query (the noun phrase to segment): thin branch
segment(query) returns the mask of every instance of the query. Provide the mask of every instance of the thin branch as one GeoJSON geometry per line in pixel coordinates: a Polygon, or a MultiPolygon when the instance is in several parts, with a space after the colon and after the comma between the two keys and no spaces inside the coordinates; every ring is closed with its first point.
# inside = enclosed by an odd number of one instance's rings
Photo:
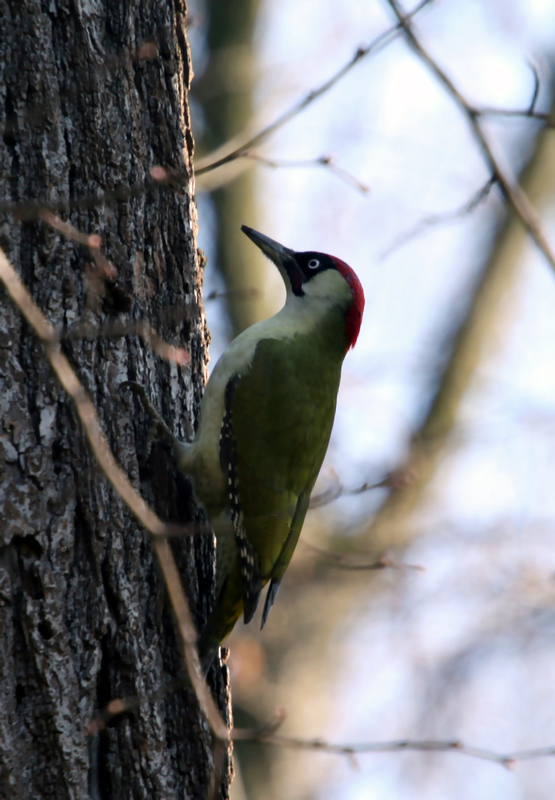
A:
{"type": "MultiPolygon", "coordinates": [[[[432,392],[422,419],[408,440],[404,463],[406,468],[414,470],[416,481],[405,490],[389,493],[360,538],[365,542],[372,542],[372,552],[382,553],[396,546],[406,545],[418,533],[414,523],[415,508],[435,475],[452,433],[462,400],[491,339],[500,318],[509,287],[514,284],[518,270],[521,249],[528,242],[528,233],[515,214],[509,214],[499,232],[492,253],[472,283],[459,319],[453,321],[452,327],[440,348],[442,356],[432,392]]],[[[536,204],[547,197],[555,178],[555,168],[551,161],[552,141],[551,132],[545,129],[540,134],[534,156],[523,171],[520,179],[525,190],[536,204]]]]}
{"type": "MultiPolygon", "coordinates": [[[[170,345],[161,338],[150,324],[144,320],[126,322],[118,321],[98,326],[82,320],[73,325],[70,330],[60,336],[60,340],[79,338],[114,337],[119,337],[134,333],[146,343],[160,357],[179,366],[184,366],[190,363],[190,354],[183,348],[170,345]]],[[[38,215],[40,219],[70,240],[87,248],[97,268],[97,275],[92,277],[95,283],[100,279],[114,280],[117,276],[117,269],[113,263],[107,260],[101,250],[103,242],[101,237],[96,234],[87,234],[51,212],[47,209],[41,209],[38,215]]],[[[93,292],[99,297],[102,293],[100,287],[94,287],[93,292]]],[[[163,180],[165,176],[158,176],[163,180]]]]}
{"type": "Polygon", "coordinates": [[[546,127],[552,127],[554,123],[550,113],[536,112],[536,106],[541,86],[539,73],[534,63],[528,62],[528,65],[533,73],[534,83],[533,91],[531,99],[527,109],[523,110],[513,110],[488,107],[483,107],[475,110],[478,115],[517,116],[526,117],[542,121],[546,123],[546,127]]]}
{"type": "Polygon", "coordinates": [[[70,240],[87,248],[94,264],[94,268],[88,267],[85,274],[86,284],[86,304],[88,308],[98,310],[101,299],[105,296],[105,280],[115,281],[117,277],[117,270],[114,264],[107,260],[101,250],[103,242],[99,235],[86,233],[73,226],[68,222],[63,220],[47,208],[42,208],[37,212],[37,217],[70,240]]]}
{"type": "Polygon", "coordinates": [[[271,734],[256,737],[253,741],[300,750],[308,750],[324,752],[345,756],[351,759],[358,754],[371,753],[417,751],[432,752],[454,752],[474,758],[495,763],[510,769],[515,767],[518,762],[533,760],[538,758],[555,756],[555,746],[550,746],[507,753],[500,753],[488,749],[465,744],[459,740],[401,740],[352,744],[332,744],[320,739],[308,740],[271,734]]]}
{"type": "Polygon", "coordinates": [[[477,117],[489,116],[512,117],[518,117],[531,119],[542,122],[548,128],[555,128],[555,119],[550,112],[540,112],[528,109],[508,109],[486,106],[477,108],[472,110],[477,117]]]}
{"type": "Polygon", "coordinates": [[[73,400],[90,445],[99,465],[114,488],[136,518],[153,535],[153,542],[177,622],[182,643],[187,671],[199,703],[216,737],[223,740],[229,739],[229,732],[226,724],[220,714],[204,678],[196,645],[197,634],[170,545],[166,537],[181,531],[181,527],[163,522],[147,504],[131,484],[115,460],[103,432],[95,409],[68,360],[62,352],[56,331],[34,302],[19,276],[0,248],[0,278],[12,300],[43,343],[48,360],[63,387],[73,400]]]}
{"type": "MultiPolygon", "coordinates": [[[[367,46],[359,48],[351,59],[329,79],[316,89],[310,92],[279,118],[239,146],[233,147],[233,142],[226,142],[217,152],[233,149],[219,159],[214,153],[199,162],[194,174],[199,176],[237,159],[253,157],[248,151],[283,126],[336,84],[363,58],[367,55],[379,52],[397,36],[401,30],[408,31],[407,22],[434,0],[422,0],[410,14],[399,18],[400,22],[380,35],[367,46]]],[[[52,212],[73,209],[88,209],[115,202],[123,202],[161,188],[180,188],[189,177],[186,172],[153,165],[148,177],[143,181],[128,187],[120,187],[93,195],[85,195],[74,198],[65,197],[53,202],[23,201],[0,201],[0,213],[11,213],[19,219],[26,220],[38,218],[45,210],[52,212]]],[[[531,104],[527,110],[502,109],[490,107],[474,108],[465,102],[465,111],[476,120],[481,116],[511,116],[532,118],[542,122],[548,127],[555,127],[555,121],[549,113],[536,112],[535,108],[540,86],[537,70],[531,65],[535,78],[535,86],[531,104]]],[[[149,59],[157,56],[156,43],[147,42],[138,48],[137,57],[149,59]]],[[[348,173],[332,165],[331,169],[340,177],[363,191],[369,190],[348,173]]],[[[236,141],[246,137],[244,132],[232,141],[236,141]]],[[[462,100],[461,96],[456,91],[456,100],[462,100]]]]}
{"type": "Polygon", "coordinates": [[[112,721],[123,714],[139,709],[141,705],[160,702],[174,692],[183,687],[184,681],[179,679],[175,679],[164,684],[156,691],[144,696],[139,694],[115,699],[109,702],[86,727],[86,733],[90,736],[96,735],[106,728],[112,721]]]}
{"type": "Polygon", "coordinates": [[[303,540],[303,546],[320,559],[329,565],[341,569],[351,571],[375,571],[389,568],[404,571],[410,570],[419,571],[425,571],[423,566],[406,564],[396,561],[393,557],[385,555],[375,561],[367,562],[361,562],[356,556],[339,553],[335,553],[321,549],[303,540]]]}
{"type": "Polygon", "coordinates": [[[332,156],[326,155],[315,159],[303,160],[282,160],[270,159],[255,153],[246,150],[242,157],[253,160],[263,165],[274,169],[289,168],[298,168],[323,167],[327,169],[343,181],[362,193],[366,194],[370,191],[370,187],[360,181],[354,176],[342,168],[334,164],[332,156]]]}
{"type": "Polygon", "coordinates": [[[50,226],[64,235],[68,239],[84,246],[88,249],[91,256],[99,272],[106,278],[113,281],[117,275],[117,269],[113,264],[106,259],[101,250],[103,243],[101,237],[95,234],[87,234],[82,232],[47,209],[43,208],[38,212],[38,217],[50,226]]]}
{"type": "MultiPolygon", "coordinates": [[[[184,348],[169,344],[159,336],[153,327],[146,320],[139,320],[130,322],[128,329],[128,333],[135,333],[145,344],[149,345],[155,354],[171,363],[181,367],[189,365],[191,361],[190,353],[184,348]]],[[[109,333],[105,335],[116,335],[109,333]]],[[[108,330],[112,327],[108,325],[108,330]]]]}
{"type": "Polygon", "coordinates": [[[197,645],[198,637],[187,600],[184,593],[180,577],[170,545],[166,538],[154,537],[153,542],[164,577],[182,640],[187,671],[200,706],[203,711],[216,738],[226,740],[230,738],[230,732],[218,709],[205,679],[201,665],[197,645]]]}
{"type": "Polygon", "coordinates": [[[465,115],[481,150],[489,171],[496,179],[508,203],[519,218],[551,267],[555,270],[555,258],[543,230],[540,219],[516,180],[509,172],[506,165],[501,168],[500,157],[494,154],[492,145],[488,140],[479,122],[479,114],[465,99],[451,80],[422,46],[413,31],[409,15],[405,16],[397,0],[387,0],[396,16],[410,44],[413,49],[447,91],[465,115]]]}
{"type": "MultiPolygon", "coordinates": [[[[176,678],[160,686],[156,691],[146,694],[139,694],[118,698],[110,701],[86,727],[87,734],[92,736],[97,734],[104,729],[115,719],[125,713],[134,711],[144,704],[155,704],[160,702],[177,690],[183,688],[186,678],[176,678]]],[[[286,713],[284,709],[277,709],[272,718],[262,725],[252,728],[234,729],[231,734],[233,739],[240,740],[250,740],[257,739],[274,734],[286,719],[286,713]]]]}
{"type": "MultiPolygon", "coordinates": [[[[279,735],[278,730],[286,718],[286,711],[279,708],[271,720],[257,728],[243,729],[235,729],[230,733],[234,741],[254,742],[298,750],[323,752],[347,757],[356,766],[355,755],[390,752],[453,752],[473,758],[490,762],[512,769],[520,762],[555,756],[555,745],[503,753],[465,743],[460,740],[419,740],[403,739],[379,742],[332,744],[321,738],[309,739],[279,735]]],[[[181,681],[172,681],[160,688],[157,692],[145,697],[138,696],[114,700],[91,722],[87,729],[89,734],[94,734],[101,730],[114,718],[120,714],[138,708],[142,702],[157,702],[179,687],[181,681]]]]}
{"type": "Polygon", "coordinates": [[[330,504],[341,497],[357,495],[374,489],[381,488],[386,485],[383,481],[373,484],[365,483],[353,490],[347,490],[338,479],[333,486],[319,494],[310,498],[309,509],[312,510],[320,508],[330,504]]]}
{"type": "Polygon", "coordinates": [[[335,485],[318,495],[311,497],[309,507],[312,510],[325,506],[344,496],[355,496],[379,488],[389,488],[394,490],[398,490],[412,483],[415,479],[414,469],[405,467],[388,472],[381,481],[374,483],[365,482],[360,486],[354,489],[346,490],[340,481],[336,480],[335,485]]]}
{"type": "MultiPolygon", "coordinates": [[[[390,28],[374,39],[369,45],[358,48],[352,58],[331,77],[316,89],[311,91],[302,99],[296,103],[287,111],[270,124],[222,157],[214,158],[214,154],[208,156],[198,163],[195,169],[195,175],[199,176],[244,156],[247,152],[258,145],[300,113],[339,82],[362,59],[368,55],[379,52],[396,37],[403,28],[402,22],[390,28]]],[[[411,13],[410,17],[414,16],[433,0],[422,0],[411,13]]],[[[221,151],[231,147],[229,142],[218,149],[221,151]]],[[[236,140],[246,136],[243,132],[236,140]]]]}
{"type": "Polygon", "coordinates": [[[528,62],[530,68],[533,74],[534,82],[534,87],[532,97],[529,106],[529,114],[534,114],[536,105],[538,99],[541,85],[539,73],[537,68],[532,62],[528,62]]]}
{"type": "Polygon", "coordinates": [[[152,325],[145,320],[129,320],[125,321],[114,321],[98,325],[88,321],[80,321],[75,323],[66,331],[59,336],[61,341],[76,339],[101,338],[117,338],[133,334],[137,336],[152,349],[155,354],[171,363],[182,367],[190,364],[191,359],[188,351],[184,348],[169,344],[161,338],[152,325]]]}
{"type": "Polygon", "coordinates": [[[380,254],[380,258],[384,259],[388,257],[395,251],[417,237],[430,227],[451,222],[471,214],[489,195],[497,180],[496,176],[491,176],[483,186],[479,189],[460,207],[451,211],[438,214],[433,214],[422,218],[414,227],[403,233],[390,245],[380,254]]]}
{"type": "MultiPolygon", "coordinates": [[[[149,176],[139,183],[129,186],[101,192],[96,195],[86,195],[74,198],[65,197],[53,202],[23,201],[0,201],[0,213],[9,213],[23,220],[37,219],[44,210],[52,212],[74,209],[89,209],[114,202],[123,202],[161,188],[180,188],[189,178],[188,173],[159,166],[153,166],[150,170],[149,176]]],[[[309,93],[275,121],[220,158],[214,159],[214,153],[199,162],[195,170],[195,175],[199,176],[244,156],[245,152],[259,144],[274,132],[282,127],[335,85],[362,59],[366,56],[380,51],[398,36],[403,26],[398,24],[385,31],[368,45],[359,48],[347,63],[319,87],[309,93]]],[[[410,16],[414,16],[433,0],[421,0],[410,16]]],[[[233,143],[227,142],[219,151],[228,149],[233,143]]],[[[233,141],[247,137],[244,132],[233,141]]],[[[147,48],[147,58],[152,56],[147,48]]]]}

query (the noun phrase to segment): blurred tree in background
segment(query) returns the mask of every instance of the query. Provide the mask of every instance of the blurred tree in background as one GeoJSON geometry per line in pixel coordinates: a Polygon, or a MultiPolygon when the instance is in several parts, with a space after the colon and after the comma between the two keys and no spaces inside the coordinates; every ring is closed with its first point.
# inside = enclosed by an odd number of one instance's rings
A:
{"type": "MultiPolygon", "coordinates": [[[[374,58],[365,59],[321,99],[256,149],[260,162],[223,167],[225,185],[210,196],[216,235],[215,262],[225,277],[229,268],[218,256],[231,218],[252,224],[291,247],[324,249],[346,259],[361,275],[369,301],[362,341],[346,365],[335,436],[319,490],[339,498],[312,511],[287,579],[265,633],[238,626],[230,640],[235,724],[265,720],[281,705],[289,712],[282,733],[340,743],[404,739],[460,740],[501,753],[553,744],[550,726],[555,666],[552,514],[553,447],[548,442],[553,424],[555,285],[550,265],[534,247],[520,217],[508,207],[462,111],[399,37],[374,58]],[[330,171],[308,166],[329,151],[354,180],[372,185],[367,199],[330,171]],[[254,193],[255,223],[250,205],[242,205],[231,189],[248,183],[254,193]],[[394,565],[369,570],[386,554],[394,565]],[[285,165],[269,172],[263,160],[285,165]],[[353,494],[363,484],[379,487],[353,494]]],[[[502,111],[479,118],[501,167],[515,174],[553,244],[553,147],[550,67],[555,42],[546,29],[549,12],[516,1],[499,6],[454,1],[428,5],[413,21],[427,48],[473,108],[502,111]]],[[[212,141],[207,97],[218,95],[226,81],[213,75],[213,19],[225,19],[214,3],[198,4],[197,62],[203,65],[197,96],[203,104],[203,153],[229,139],[232,148],[270,123],[346,64],[355,52],[395,22],[388,3],[353,4],[277,3],[267,0],[251,11],[238,44],[254,43],[248,57],[241,51],[226,76],[249,72],[254,98],[247,118],[212,141]]],[[[235,744],[241,769],[231,797],[357,798],[380,797],[551,797],[555,771],[547,760],[520,765],[516,774],[504,774],[497,765],[447,755],[360,756],[358,774],[336,757],[255,743],[235,744]]],[[[200,191],[219,185],[217,170],[199,178],[200,191]]],[[[207,316],[218,332],[221,306],[209,305],[207,316]]],[[[216,105],[219,116],[232,116],[227,99],[216,105]]],[[[232,330],[241,329],[232,307],[232,330]]],[[[240,96],[237,114],[250,104],[240,96]]],[[[233,293],[240,270],[234,265],[233,293]]]]}
{"type": "MultiPolygon", "coordinates": [[[[253,91],[256,79],[256,65],[253,45],[254,29],[260,0],[210,0],[202,6],[205,36],[204,69],[194,84],[193,96],[198,102],[202,122],[197,139],[197,159],[227,145],[250,129],[253,121],[253,91]]],[[[274,313],[277,305],[265,294],[265,278],[269,270],[260,264],[262,260],[240,230],[246,219],[252,227],[257,227],[257,213],[255,200],[253,170],[241,159],[232,163],[216,176],[210,196],[215,221],[211,228],[213,255],[225,285],[226,295],[226,307],[234,336],[250,325],[274,313]]],[[[210,186],[211,174],[204,179],[210,186]]]]}

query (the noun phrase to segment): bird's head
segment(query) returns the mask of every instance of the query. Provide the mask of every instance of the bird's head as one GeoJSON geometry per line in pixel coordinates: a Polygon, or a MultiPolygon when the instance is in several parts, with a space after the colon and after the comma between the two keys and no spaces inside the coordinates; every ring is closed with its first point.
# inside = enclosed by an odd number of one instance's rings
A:
{"type": "Polygon", "coordinates": [[[363,288],[356,274],[346,263],[335,257],[317,252],[296,252],[243,224],[242,230],[277,267],[285,283],[288,298],[292,296],[322,299],[330,304],[344,306],[346,311],[346,323],[349,347],[354,346],[359,333],[365,302],[363,288]]]}

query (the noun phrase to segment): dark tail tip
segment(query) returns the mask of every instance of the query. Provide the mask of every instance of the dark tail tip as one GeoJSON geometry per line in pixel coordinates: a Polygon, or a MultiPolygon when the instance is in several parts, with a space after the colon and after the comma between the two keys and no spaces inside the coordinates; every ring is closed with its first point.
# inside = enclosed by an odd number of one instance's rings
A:
{"type": "Polygon", "coordinates": [[[272,579],[268,590],[266,596],[265,603],[262,616],[261,626],[261,630],[263,629],[266,622],[271,609],[274,603],[278,593],[280,585],[280,581],[276,582],[272,579]]]}
{"type": "Polygon", "coordinates": [[[256,611],[258,604],[260,596],[260,588],[258,591],[248,595],[247,597],[244,597],[243,606],[243,611],[244,623],[247,624],[251,621],[256,611]]]}

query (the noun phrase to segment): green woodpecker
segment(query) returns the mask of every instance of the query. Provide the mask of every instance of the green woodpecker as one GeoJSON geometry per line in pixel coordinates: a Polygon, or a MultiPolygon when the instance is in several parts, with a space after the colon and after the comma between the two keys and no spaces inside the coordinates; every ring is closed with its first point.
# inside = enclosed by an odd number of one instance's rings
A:
{"type": "Polygon", "coordinates": [[[270,581],[262,616],[263,628],[298,540],[309,505],[310,497],[327,449],[334,418],[342,364],[347,351],[357,342],[364,306],[363,289],[354,271],[339,259],[317,252],[295,252],[244,225],[242,230],[278,268],[286,287],[286,305],[274,316],[247,329],[233,341],[217,363],[209,379],[202,402],[198,431],[192,444],[173,441],[178,467],[193,478],[195,494],[211,519],[217,539],[217,602],[201,635],[199,649],[204,666],[208,667],[221,641],[229,634],[242,612],[247,624],[255,613],[263,587],[270,581]]]}

